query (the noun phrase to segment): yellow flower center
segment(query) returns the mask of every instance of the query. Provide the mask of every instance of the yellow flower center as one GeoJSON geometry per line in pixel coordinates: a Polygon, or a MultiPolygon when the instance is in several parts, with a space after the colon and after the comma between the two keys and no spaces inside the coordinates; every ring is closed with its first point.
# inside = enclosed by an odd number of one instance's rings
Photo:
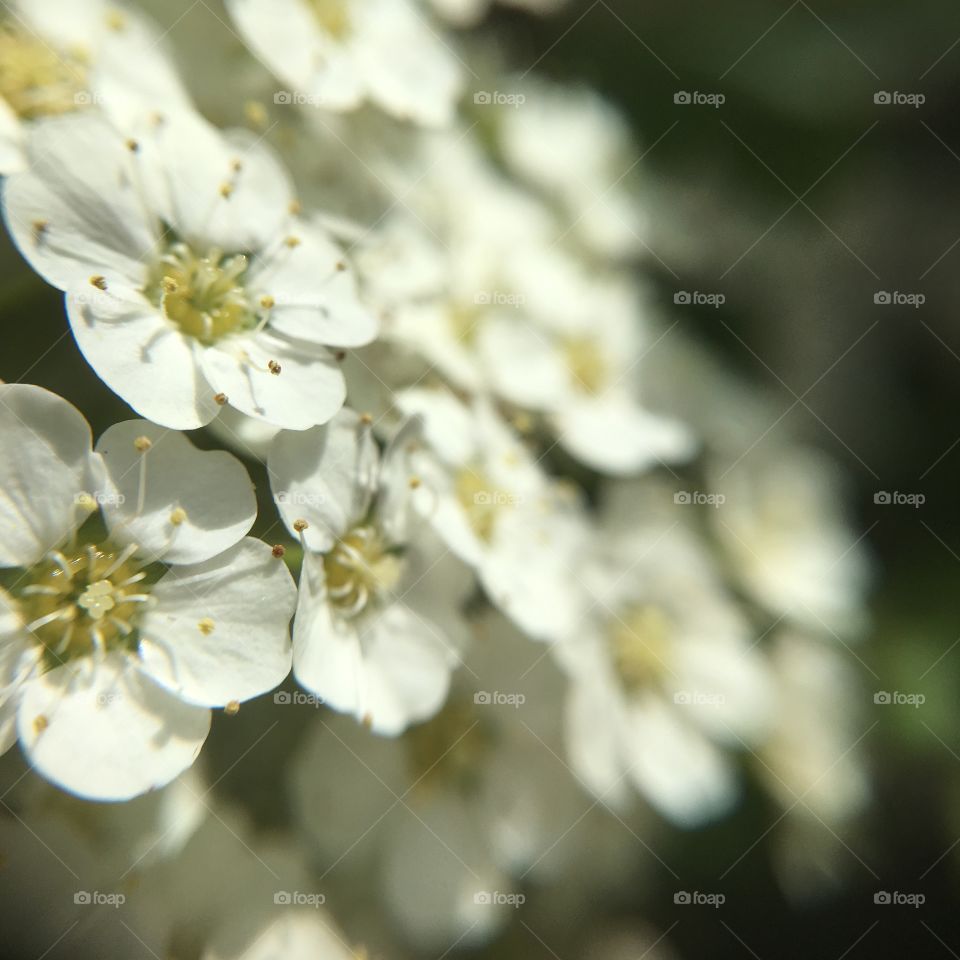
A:
{"type": "Polygon", "coordinates": [[[352,528],[323,558],[326,585],[329,601],[342,616],[349,618],[357,617],[373,605],[391,594],[399,584],[403,569],[403,559],[388,545],[380,532],[374,526],[363,525],[352,528]]]}
{"type": "Polygon", "coordinates": [[[627,693],[636,693],[658,682],[668,670],[672,624],[666,613],[657,606],[639,606],[631,609],[621,618],[614,619],[609,631],[609,639],[614,666],[621,683],[627,693]]]}
{"type": "Polygon", "coordinates": [[[60,115],[90,104],[90,96],[86,91],[87,78],[85,65],[81,54],[58,51],[31,32],[9,21],[0,25],[0,94],[21,119],[30,120],[45,116],[60,115]]]}
{"type": "Polygon", "coordinates": [[[468,466],[459,471],[455,478],[455,493],[458,501],[465,512],[469,523],[475,534],[482,540],[489,542],[493,535],[499,511],[515,504],[516,498],[507,492],[497,489],[492,481],[481,468],[468,466]]]}
{"type": "Polygon", "coordinates": [[[456,340],[466,346],[472,346],[476,341],[480,324],[483,315],[482,311],[476,304],[467,302],[455,302],[450,304],[447,312],[447,316],[451,331],[456,340]]]}
{"type": "Polygon", "coordinates": [[[147,575],[133,558],[133,547],[119,550],[110,545],[88,544],[67,552],[53,551],[39,564],[25,572],[21,580],[28,584],[16,592],[20,612],[29,631],[44,646],[50,667],[94,651],[131,650],[135,647],[136,624],[149,596],[142,583],[147,575]]]}
{"type": "Polygon", "coordinates": [[[315,18],[322,30],[337,40],[343,39],[350,32],[351,24],[349,0],[307,0],[308,5],[315,18]]]}
{"type": "Polygon", "coordinates": [[[418,790],[424,793],[436,789],[457,789],[468,793],[477,783],[482,769],[494,743],[494,730],[469,701],[454,695],[436,716],[424,723],[411,728],[404,736],[407,746],[407,760],[418,790]]]}
{"type": "Polygon", "coordinates": [[[208,346],[231,334],[254,328],[257,322],[257,315],[244,285],[244,279],[249,265],[248,258],[242,254],[227,255],[215,247],[199,255],[186,243],[178,242],[171,245],[157,260],[148,279],[146,295],[183,333],[208,346]]]}
{"type": "Polygon", "coordinates": [[[595,395],[602,391],[609,378],[608,363],[595,339],[586,336],[569,338],[562,344],[568,368],[574,379],[576,387],[584,393],[595,395]]]}

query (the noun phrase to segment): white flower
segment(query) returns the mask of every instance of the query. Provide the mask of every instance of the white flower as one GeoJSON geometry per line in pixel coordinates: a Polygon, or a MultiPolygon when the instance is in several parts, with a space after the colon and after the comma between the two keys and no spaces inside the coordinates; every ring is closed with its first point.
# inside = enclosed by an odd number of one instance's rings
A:
{"type": "Polygon", "coordinates": [[[693,537],[676,523],[638,523],[637,515],[644,507],[640,492],[627,487],[612,506],[598,535],[597,557],[588,569],[593,605],[588,618],[570,626],[569,639],[552,648],[572,681],[566,713],[568,749],[573,767],[586,786],[609,806],[625,806],[633,786],[663,815],[682,825],[690,826],[724,813],[737,796],[733,767],[725,755],[724,747],[736,749],[757,740],[765,731],[771,704],[768,678],[761,655],[752,649],[749,627],[725,595],[712,568],[693,537]]]}
{"type": "Polygon", "coordinates": [[[372,435],[370,420],[345,409],[326,426],[301,433],[282,432],[270,451],[268,467],[276,501],[287,528],[306,546],[294,632],[294,673],[299,682],[333,708],[353,715],[377,733],[392,736],[438,712],[443,703],[465,639],[460,609],[472,587],[470,572],[444,549],[427,523],[409,515],[409,502],[418,481],[409,465],[411,444],[416,443],[416,424],[400,431],[381,458],[372,435]]]}
{"type": "Polygon", "coordinates": [[[582,592],[578,582],[580,556],[588,531],[581,503],[572,489],[550,480],[523,445],[487,402],[479,401],[469,408],[445,390],[411,389],[397,394],[396,406],[409,416],[422,416],[427,450],[416,455],[416,469],[423,481],[414,501],[453,551],[475,569],[491,601],[531,637],[547,641],[562,636],[582,612],[582,592]]]}
{"type": "Polygon", "coordinates": [[[644,409],[638,393],[639,363],[648,345],[643,300],[634,283],[624,276],[599,272],[554,249],[529,247],[514,253],[504,271],[519,309],[498,311],[478,326],[477,341],[491,388],[510,403],[546,416],[559,444],[581,461],[599,472],[629,476],[663,462],[687,459],[695,451],[694,439],[682,424],[644,409]]]}
{"type": "Polygon", "coordinates": [[[291,665],[288,625],[295,603],[294,585],[285,566],[265,543],[244,536],[256,517],[256,502],[246,470],[229,453],[197,451],[183,436],[139,420],[111,426],[92,451],[89,425],[74,407],[39,387],[0,385],[0,568],[11,571],[0,601],[0,746],[9,747],[14,717],[19,740],[34,767],[53,782],[86,798],[106,800],[126,799],[167,783],[193,763],[208,733],[211,707],[235,706],[279,684],[291,665]]]}
{"type": "Polygon", "coordinates": [[[226,402],[249,416],[289,429],[304,429],[329,419],[344,403],[344,378],[327,346],[350,347],[372,340],[377,326],[357,300],[354,279],[338,248],[320,231],[297,218],[286,174],[266,147],[241,135],[222,136],[194,115],[179,113],[146,123],[137,139],[125,139],[96,114],[70,115],[35,126],[29,142],[30,170],[8,180],[3,191],[6,222],[21,252],[46,280],[66,292],[68,314],[78,346],[100,377],[141,415],[170,428],[189,429],[206,424],[226,402]]]}
{"type": "Polygon", "coordinates": [[[140,13],[113,0],[10,0],[0,21],[0,173],[7,174],[23,169],[27,162],[22,148],[30,124],[37,119],[100,107],[118,122],[129,121],[151,101],[166,108],[185,107],[189,101],[162,46],[160,30],[140,13]]]}
{"type": "Polygon", "coordinates": [[[648,319],[650,309],[636,284],[625,272],[600,268],[562,247],[558,222],[542,203],[498,174],[466,135],[441,137],[425,155],[424,183],[402,194],[404,206],[417,214],[395,215],[365,240],[358,262],[366,294],[384,315],[383,336],[421,357],[453,386],[472,395],[489,393],[532,415],[573,456],[599,472],[630,476],[657,464],[689,458],[696,445],[685,425],[648,410],[642,401],[641,359],[660,345],[648,319]]]}
{"type": "Polygon", "coordinates": [[[778,709],[770,736],[760,749],[755,770],[784,812],[783,822],[777,832],[772,856],[779,880],[788,895],[800,898],[822,898],[825,887],[840,887],[849,868],[859,869],[849,841],[858,833],[857,817],[864,813],[872,798],[871,778],[862,742],[870,724],[861,706],[868,700],[850,659],[829,640],[789,628],[776,636],[769,655],[775,672],[778,709]]]}
{"type": "Polygon", "coordinates": [[[524,101],[520,108],[506,107],[497,112],[499,142],[506,162],[519,177],[544,193],[546,198],[559,206],[563,223],[592,250],[605,257],[618,258],[642,253],[647,241],[647,221],[630,179],[638,163],[639,151],[633,143],[626,122],[612,105],[588,88],[568,88],[542,81],[523,83],[524,101]]]}
{"type": "Polygon", "coordinates": [[[780,618],[786,618],[812,631],[845,634],[856,632],[865,619],[863,600],[869,567],[864,551],[846,523],[840,495],[841,485],[835,468],[821,455],[796,447],[777,447],[737,461],[727,468],[722,460],[712,469],[711,492],[722,494],[726,498],[721,509],[710,511],[716,534],[730,556],[734,572],[755,601],[780,618]]]}
{"type": "Polygon", "coordinates": [[[790,629],[777,636],[770,655],[777,683],[777,717],[769,738],[760,752],[763,761],[759,770],[775,798],[797,818],[811,818],[839,827],[866,806],[871,792],[863,753],[856,748],[867,725],[859,708],[865,697],[854,671],[846,660],[846,655],[828,642],[790,629]]]}
{"type": "Polygon", "coordinates": [[[293,90],[280,92],[278,103],[305,102],[332,110],[353,110],[369,100],[395,117],[433,126],[448,125],[452,120],[462,81],[459,60],[422,11],[410,0],[231,0],[226,4],[234,22],[253,52],[293,90]]]}
{"type": "MultiPolygon", "coordinates": [[[[480,945],[511,921],[521,876],[536,882],[548,875],[547,860],[559,873],[571,855],[571,834],[589,815],[596,805],[579,790],[558,756],[559,708],[563,679],[546,657],[496,616],[492,632],[483,631],[471,649],[446,706],[437,716],[410,730],[396,742],[366,737],[354,726],[319,718],[291,767],[291,791],[295,812],[322,862],[336,862],[352,888],[377,883],[386,906],[405,936],[427,952],[438,953],[460,938],[464,944],[480,945]]],[[[587,841],[597,844],[596,832],[587,841]]]]}

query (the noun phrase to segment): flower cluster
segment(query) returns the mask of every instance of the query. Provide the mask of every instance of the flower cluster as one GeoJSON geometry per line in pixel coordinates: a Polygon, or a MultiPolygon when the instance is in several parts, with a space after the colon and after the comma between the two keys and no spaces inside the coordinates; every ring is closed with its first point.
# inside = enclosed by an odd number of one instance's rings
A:
{"type": "MultiPolygon", "coordinates": [[[[363,884],[372,876],[392,923],[425,949],[487,940],[508,921],[526,882],[608,884],[624,874],[616,831],[646,832],[657,819],[689,829],[728,813],[751,779],[799,822],[807,814],[838,828],[860,809],[866,794],[843,655],[861,624],[866,562],[836,505],[836,480],[820,456],[789,439],[761,442],[774,415],[674,330],[639,270],[649,228],[626,121],[595,93],[502,74],[497,95],[468,89],[497,59],[443,31],[478,21],[487,5],[470,0],[227,0],[230,23],[204,39],[212,50],[243,39],[253,94],[239,112],[223,90],[211,100],[188,70],[181,79],[156,27],[138,11],[99,0],[13,2],[0,25],[0,157],[5,225],[25,262],[64,296],[65,318],[83,361],[135,415],[94,437],[83,413],[41,386],[0,383],[0,751],[19,742],[31,767],[79,798],[114,801],[186,789],[217,708],[227,714],[285,683],[272,707],[298,693],[324,710],[295,716],[304,730],[288,753],[283,785],[301,843],[363,884]],[[243,113],[244,130],[210,120],[243,113]]],[[[212,959],[355,954],[323,915],[282,914],[221,940],[211,918],[231,929],[223,903],[200,910],[176,887],[190,876],[199,903],[230,869],[206,880],[202,799],[182,844],[144,862],[143,890],[169,904],[157,947],[189,932],[212,959]]],[[[560,4],[528,1],[517,5],[543,12],[560,4]]]]}

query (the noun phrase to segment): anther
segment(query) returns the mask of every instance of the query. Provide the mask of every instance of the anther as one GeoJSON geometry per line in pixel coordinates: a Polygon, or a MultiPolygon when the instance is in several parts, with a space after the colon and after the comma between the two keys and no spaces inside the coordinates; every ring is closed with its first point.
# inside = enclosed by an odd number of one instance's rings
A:
{"type": "Polygon", "coordinates": [[[338,261],[335,266],[336,271],[340,272],[344,272],[348,269],[347,264],[343,261],[338,261]]]}
{"type": "Polygon", "coordinates": [[[225,715],[232,716],[237,715],[240,709],[240,702],[233,700],[228,702],[224,708],[225,715]]]}
{"type": "Polygon", "coordinates": [[[210,618],[203,618],[198,623],[198,629],[203,635],[208,636],[213,633],[215,626],[214,621],[210,618]]]}
{"type": "Polygon", "coordinates": [[[89,281],[91,285],[102,291],[107,291],[107,280],[101,275],[95,275],[90,277],[89,281]]]}
{"type": "Polygon", "coordinates": [[[291,201],[288,207],[288,212],[294,216],[298,216],[302,211],[302,205],[299,200],[295,200],[297,199],[291,201]]]}
{"type": "Polygon", "coordinates": [[[34,731],[39,735],[49,727],[49,720],[45,715],[41,714],[34,718],[33,723],[34,731]]]}
{"type": "Polygon", "coordinates": [[[228,182],[225,182],[220,185],[219,190],[220,196],[228,200],[234,191],[234,185],[228,182]]]}
{"type": "Polygon", "coordinates": [[[179,283],[172,277],[166,276],[161,279],[161,286],[166,294],[174,294],[178,292],[179,288],[179,283]]]}
{"type": "Polygon", "coordinates": [[[281,559],[285,556],[286,550],[284,546],[279,544],[273,546],[272,551],[272,556],[277,559],[281,559]]]}
{"type": "Polygon", "coordinates": [[[152,445],[152,441],[146,436],[139,436],[134,441],[134,446],[137,451],[141,453],[144,453],[151,449],[152,445]]]}
{"type": "Polygon", "coordinates": [[[275,298],[269,295],[265,295],[260,298],[260,306],[264,309],[268,310],[273,308],[275,305],[275,298]]]}
{"type": "Polygon", "coordinates": [[[422,481],[418,476],[411,476],[408,481],[410,489],[418,489],[421,485],[422,481]]]}
{"type": "Polygon", "coordinates": [[[132,153],[137,153],[140,148],[139,142],[133,138],[129,138],[125,141],[125,145],[128,151],[132,153]]]}
{"type": "Polygon", "coordinates": [[[226,405],[228,401],[228,396],[224,393],[221,392],[216,394],[213,399],[216,404],[220,406],[226,405]]]}
{"type": "Polygon", "coordinates": [[[290,235],[283,241],[288,248],[293,249],[297,247],[301,244],[301,239],[294,235],[290,235]]]}
{"type": "Polygon", "coordinates": [[[342,350],[338,350],[334,353],[334,357],[337,362],[341,362],[345,359],[347,355],[346,351],[342,350]]]}
{"type": "Polygon", "coordinates": [[[38,245],[41,243],[49,227],[49,221],[47,220],[38,219],[38,220],[33,221],[32,226],[34,242],[38,245]]]}
{"type": "Polygon", "coordinates": [[[243,168],[243,162],[239,159],[233,159],[230,164],[231,170],[235,173],[240,173],[243,168]]]}
{"type": "Polygon", "coordinates": [[[181,526],[187,519],[187,512],[181,507],[176,507],[171,513],[169,519],[170,523],[174,526],[181,526]]]}
{"type": "Polygon", "coordinates": [[[366,426],[370,426],[373,422],[373,416],[368,412],[364,412],[360,417],[360,423],[366,426]]]}
{"type": "Polygon", "coordinates": [[[272,375],[277,376],[281,374],[282,368],[278,362],[274,360],[270,360],[267,365],[269,371],[272,375]]]}
{"type": "Polygon", "coordinates": [[[309,525],[307,521],[303,519],[297,519],[292,526],[297,533],[301,533],[307,529],[308,529],[309,525]]]}

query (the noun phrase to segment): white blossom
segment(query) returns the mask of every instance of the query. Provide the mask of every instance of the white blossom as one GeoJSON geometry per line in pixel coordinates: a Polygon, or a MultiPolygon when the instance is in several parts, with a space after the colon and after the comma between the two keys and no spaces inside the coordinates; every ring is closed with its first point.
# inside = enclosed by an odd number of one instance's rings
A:
{"type": "Polygon", "coordinates": [[[273,444],[268,463],[275,498],[287,528],[302,540],[305,548],[298,609],[294,629],[294,673],[299,682],[334,709],[352,714],[376,733],[392,736],[438,712],[445,699],[452,670],[457,666],[465,638],[459,609],[472,588],[470,572],[448,553],[426,522],[410,513],[410,500],[420,480],[411,470],[410,446],[416,444],[416,423],[399,432],[381,458],[368,419],[344,409],[328,426],[301,433],[283,432],[273,444]]]}
{"type": "Polygon", "coordinates": [[[251,50],[291,89],[276,94],[280,103],[302,102],[336,111],[353,110],[369,101],[397,118],[434,126],[450,125],[462,84],[460,60],[425,13],[411,0],[229,0],[226,7],[251,50]]]}
{"type": "Polygon", "coordinates": [[[692,825],[725,813],[737,797],[736,775],[726,750],[741,750],[765,735],[771,708],[770,682],[762,655],[752,647],[750,628],[726,594],[702,547],[678,522],[644,521],[635,515],[645,501],[636,489],[625,488],[612,502],[598,535],[597,552],[587,565],[592,606],[584,621],[570,624],[570,636],[552,649],[571,678],[566,720],[568,750],[572,766],[585,785],[609,806],[624,807],[635,788],[664,816],[682,825],[692,825]]]}
{"type": "Polygon", "coordinates": [[[340,250],[320,231],[299,218],[288,179],[270,150],[244,135],[221,135],[194,115],[179,113],[147,122],[138,138],[125,138],[97,115],[70,115],[35,126],[28,144],[31,169],[8,180],[3,193],[6,222],[22,254],[47,281],[65,291],[69,320],[79,348],[99,376],[140,414],[171,429],[191,429],[209,422],[226,403],[249,416],[289,429],[304,429],[329,419],[342,406],[346,386],[330,347],[347,348],[371,341],[377,332],[375,322],[357,300],[353,276],[340,250]]]}
{"type": "Polygon", "coordinates": [[[245,535],[256,517],[256,503],[246,471],[229,453],[197,451],[183,436],[139,420],[111,426],[92,451],[90,429],[77,410],[57,396],[32,386],[4,385],[0,387],[0,543],[0,567],[13,572],[5,591],[0,592],[0,747],[9,747],[15,731],[32,765],[52,781],[81,796],[103,800],[126,799],[169,782],[194,761],[208,733],[212,707],[235,707],[280,683],[290,668],[289,625],[295,594],[290,574],[268,545],[245,535]]]}

